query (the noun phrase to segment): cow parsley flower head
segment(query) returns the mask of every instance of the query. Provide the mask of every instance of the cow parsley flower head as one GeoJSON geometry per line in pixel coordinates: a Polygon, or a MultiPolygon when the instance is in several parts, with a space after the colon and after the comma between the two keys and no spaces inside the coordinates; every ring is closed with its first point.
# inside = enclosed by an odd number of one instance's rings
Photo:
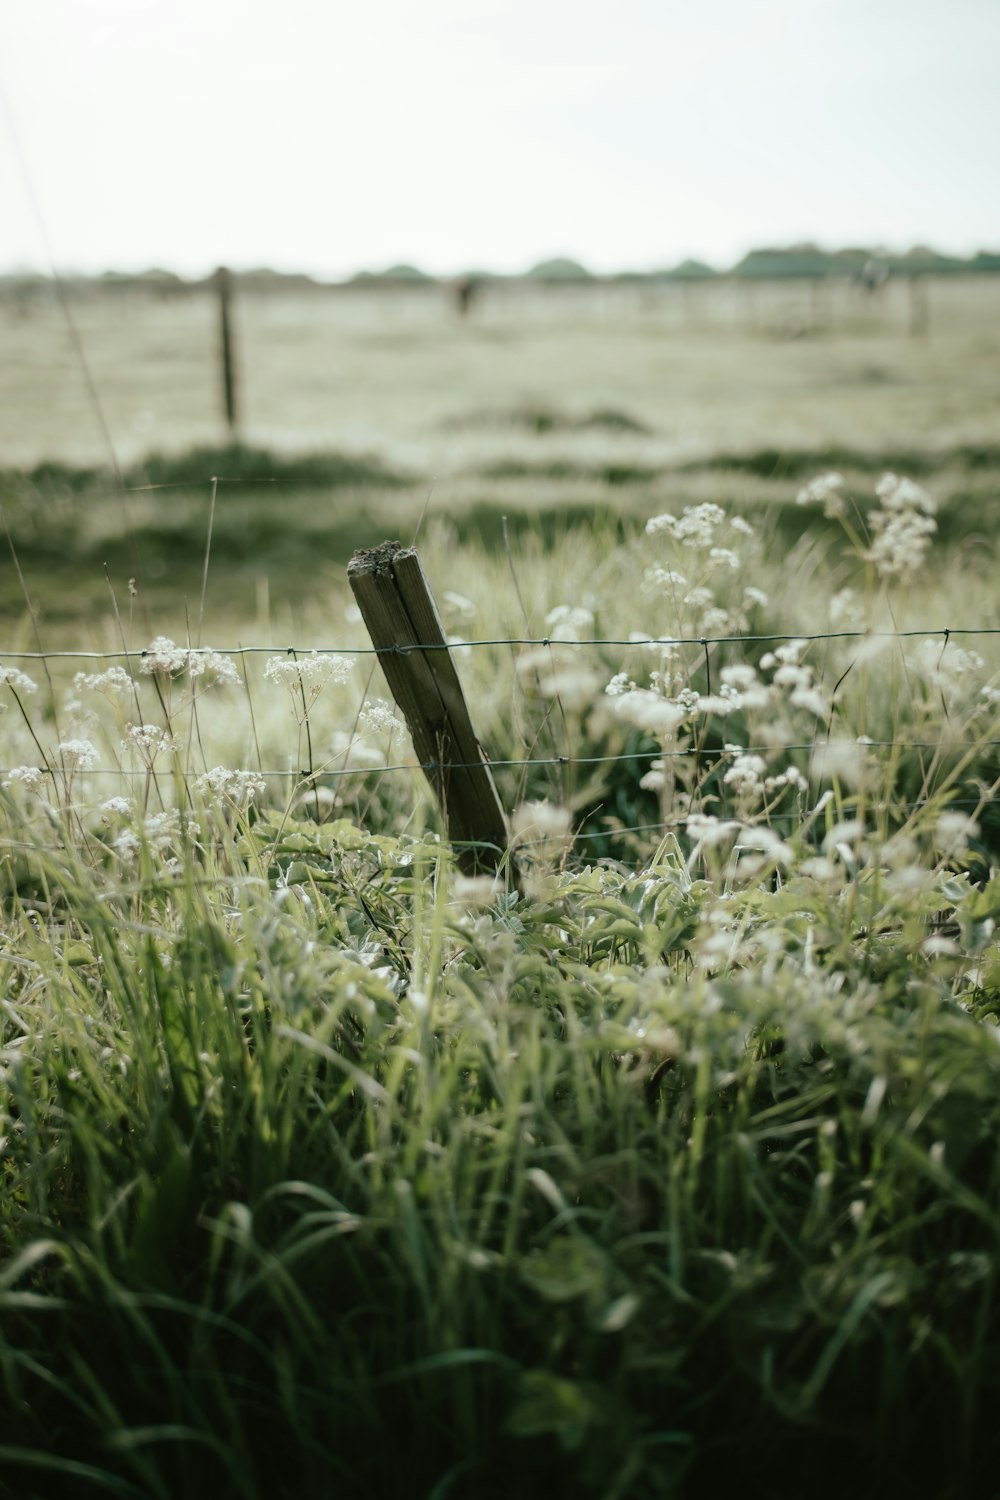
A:
{"type": "Polygon", "coordinates": [[[592,629],[594,622],[594,616],[591,610],[582,607],[559,605],[550,610],[546,617],[545,621],[552,639],[573,642],[579,640],[579,631],[592,629]]]}
{"type": "Polygon", "coordinates": [[[123,693],[132,687],[132,680],[128,673],[120,666],[111,666],[103,672],[97,673],[77,672],[74,677],[74,689],[78,692],[84,689],[94,690],[112,696],[123,693]]]}
{"type": "Polygon", "coordinates": [[[26,674],[18,668],[10,666],[0,666],[0,685],[6,685],[21,693],[32,694],[37,691],[37,684],[26,674]]]}
{"type": "Polygon", "coordinates": [[[203,677],[219,685],[241,685],[241,679],[235,664],[230,657],[219,653],[211,648],[192,649],[188,654],[188,672],[192,679],[203,677]]]}
{"type": "Polygon", "coordinates": [[[98,753],[91,741],[84,739],[70,739],[58,743],[56,752],[66,769],[91,770],[98,765],[98,753]]]}
{"type": "Polygon", "coordinates": [[[124,751],[136,751],[146,763],[150,763],[158,756],[174,749],[174,743],[169,733],[159,726],[150,724],[141,725],[127,724],[121,746],[124,751]]]}
{"type": "Polygon", "coordinates": [[[5,790],[17,784],[24,786],[27,790],[34,790],[40,783],[44,773],[41,767],[24,765],[11,768],[8,772],[2,784],[5,790]]]}
{"type": "Polygon", "coordinates": [[[169,677],[177,676],[187,666],[189,653],[185,648],[177,646],[171,639],[164,636],[157,636],[142,653],[139,671],[145,675],[155,675],[159,674],[169,677]]]}
{"type": "Polygon", "coordinates": [[[813,478],[797,495],[796,503],[801,506],[813,504],[822,504],[824,516],[829,519],[839,518],[847,512],[844,498],[839,492],[844,483],[844,478],[839,472],[829,471],[813,478]]]}
{"type": "Polygon", "coordinates": [[[404,727],[394,711],[392,704],[381,698],[364,703],[359,714],[359,724],[367,733],[393,735],[404,727]]]}
{"type": "Polygon", "coordinates": [[[242,809],[248,803],[263,794],[266,784],[263,776],[256,772],[218,766],[196,777],[194,784],[196,790],[205,800],[214,799],[221,802],[233,803],[242,809]]]}
{"type": "Polygon", "coordinates": [[[880,577],[907,579],[917,571],[923,562],[931,537],[937,529],[933,516],[936,506],[930,495],[914,482],[891,473],[885,473],[875,489],[881,508],[870,513],[869,524],[872,540],[864,555],[865,559],[873,563],[880,577]]]}

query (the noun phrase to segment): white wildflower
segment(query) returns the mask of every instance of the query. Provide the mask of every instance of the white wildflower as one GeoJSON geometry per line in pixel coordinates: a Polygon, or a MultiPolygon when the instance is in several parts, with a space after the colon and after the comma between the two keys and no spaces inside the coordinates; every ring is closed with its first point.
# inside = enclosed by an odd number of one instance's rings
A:
{"type": "Polygon", "coordinates": [[[766,778],[764,783],[765,791],[769,793],[787,788],[793,788],[799,791],[807,791],[809,785],[807,779],[797,767],[791,766],[781,772],[766,778]]]}
{"type": "Polygon", "coordinates": [[[187,667],[189,653],[185,648],[179,647],[170,639],[164,636],[157,636],[142,653],[139,670],[146,675],[162,674],[168,676],[175,676],[187,667]]]}
{"type": "Polygon", "coordinates": [[[219,685],[241,685],[241,679],[235,663],[229,656],[223,655],[210,648],[192,649],[188,654],[188,668],[189,676],[194,679],[204,676],[219,685]]]}
{"type": "Polygon", "coordinates": [[[24,765],[11,768],[8,772],[3,782],[3,788],[8,789],[18,783],[29,790],[34,790],[39,784],[45,773],[41,767],[24,765]]]}
{"type": "Polygon", "coordinates": [[[102,803],[100,809],[103,819],[107,821],[116,816],[126,817],[131,816],[135,806],[130,799],[122,796],[114,796],[102,803]]]}
{"type": "Polygon", "coordinates": [[[797,494],[796,501],[797,505],[822,504],[824,516],[831,519],[845,515],[846,508],[844,498],[838,493],[844,482],[843,476],[835,471],[829,471],[814,478],[797,494]]]}
{"type": "Polygon", "coordinates": [[[615,708],[621,717],[636,727],[661,736],[671,736],[691,715],[691,711],[684,706],[670,702],[657,693],[647,689],[634,689],[623,693],[615,700],[615,708]]]}
{"type": "Polygon", "coordinates": [[[605,694],[613,698],[636,689],[636,683],[630,678],[626,672],[622,671],[614,675],[605,688],[605,694]]]}
{"type": "Polygon", "coordinates": [[[656,758],[650,762],[650,766],[640,779],[639,785],[643,789],[653,791],[660,791],[666,784],[666,762],[661,758],[656,758]]]}
{"type": "Polygon", "coordinates": [[[855,741],[834,738],[815,745],[810,762],[810,772],[814,779],[838,780],[848,787],[856,788],[863,782],[867,766],[867,758],[864,748],[855,741]]]}
{"type": "Polygon", "coordinates": [[[583,665],[574,664],[563,669],[541,675],[537,684],[538,693],[544,698],[557,699],[567,711],[579,713],[593,702],[599,691],[599,681],[595,673],[583,665]]]}
{"type": "Polygon", "coordinates": [[[730,529],[748,538],[754,536],[754,527],[741,516],[736,516],[729,519],[730,529]]]}
{"type": "Polygon", "coordinates": [[[647,583],[670,593],[686,586],[687,580],[685,576],[678,571],[657,566],[646,570],[644,576],[647,583]]]}
{"type": "Polygon", "coordinates": [[[791,693],[789,701],[793,706],[802,708],[811,713],[817,718],[824,721],[830,716],[831,706],[820,690],[815,687],[800,687],[791,693]]]}
{"type": "Polygon", "coordinates": [[[459,875],[454,878],[451,894],[452,901],[456,904],[471,907],[486,907],[498,900],[505,892],[504,882],[498,878],[488,875],[467,877],[459,875]]]}
{"type": "Polygon", "coordinates": [[[647,535],[651,536],[665,532],[674,534],[677,524],[676,518],[670,513],[663,513],[649,519],[646,524],[645,531],[647,535]]]}
{"type": "Polygon", "coordinates": [[[15,691],[28,694],[34,694],[37,690],[37,684],[26,674],[18,668],[10,666],[0,666],[0,685],[6,685],[15,691]]]}
{"type": "Polygon", "coordinates": [[[126,736],[121,743],[121,748],[125,751],[136,751],[149,764],[160,754],[172,751],[175,747],[170,734],[159,726],[150,724],[138,725],[128,723],[125,729],[126,736]]]}
{"type": "Polygon", "coordinates": [[[512,830],[516,843],[541,858],[555,858],[570,840],[572,817],[568,808],[542,800],[523,803],[515,809],[512,821],[512,830]]]}
{"type": "Polygon", "coordinates": [[[355,663],[355,658],[336,655],[322,656],[314,650],[307,654],[297,656],[291,655],[269,657],[264,668],[264,678],[268,681],[283,684],[297,693],[300,684],[309,684],[312,692],[317,692],[331,682],[340,683],[346,680],[355,663]]]}
{"type": "Polygon", "coordinates": [[[764,826],[742,829],[737,847],[742,850],[756,851],[763,855],[765,862],[785,866],[791,865],[793,858],[793,852],[790,846],[777,835],[771,828],[764,826]]]}
{"type": "Polygon", "coordinates": [[[857,819],[846,819],[832,826],[825,836],[823,842],[824,849],[828,852],[835,849],[839,851],[844,847],[851,848],[859,843],[863,835],[864,830],[862,822],[857,819]]]}
{"type": "Polygon", "coordinates": [[[744,605],[748,607],[754,605],[764,608],[769,604],[769,597],[766,592],[754,586],[746,586],[743,591],[743,597],[744,605]]]}
{"type": "Polygon", "coordinates": [[[758,680],[756,670],[752,665],[736,663],[722,668],[720,675],[723,684],[734,689],[738,692],[743,692],[756,685],[758,680]]]}
{"type": "Polygon", "coordinates": [[[844,587],[832,595],[828,604],[828,615],[830,623],[835,627],[848,627],[863,624],[863,607],[854,588],[844,587]]]}
{"type": "Polygon", "coordinates": [[[579,631],[592,628],[594,622],[594,614],[586,608],[563,605],[559,605],[550,610],[545,619],[552,639],[573,642],[579,640],[579,631]]]}
{"type": "Polygon", "coordinates": [[[98,765],[98,751],[89,739],[70,739],[57,744],[56,754],[67,769],[91,770],[98,765]]]}
{"type": "Polygon", "coordinates": [[[936,502],[924,489],[908,478],[899,476],[891,472],[883,474],[875,488],[875,493],[885,511],[919,510],[930,516],[936,512],[936,502]]]}
{"type": "Polygon", "coordinates": [[[365,732],[375,735],[384,734],[391,736],[403,729],[404,726],[394,711],[392,705],[383,698],[365,702],[359,713],[359,724],[365,732]]]}
{"type": "Polygon", "coordinates": [[[713,848],[725,842],[740,830],[740,824],[731,820],[723,820],[713,815],[690,813],[686,820],[686,830],[693,842],[692,857],[706,848],[713,848]]]}
{"type": "Polygon", "coordinates": [[[729,549],[715,546],[710,549],[708,555],[710,564],[719,567],[725,566],[735,571],[740,565],[740,559],[737,553],[729,549]]]}
{"type": "Polygon", "coordinates": [[[732,787],[738,796],[747,797],[760,794],[762,787],[762,781],[765,770],[765,761],[758,755],[745,752],[741,752],[735,755],[733,762],[723,777],[724,783],[732,787]]]}
{"type": "Polygon", "coordinates": [[[77,672],[74,677],[74,688],[78,692],[84,688],[112,695],[128,691],[133,685],[131,676],[121,666],[112,666],[100,673],[89,673],[77,672]]]}
{"type": "Polygon", "coordinates": [[[199,795],[235,803],[240,808],[264,793],[266,785],[265,778],[258,772],[217,766],[195,778],[194,786],[199,795]]]}
{"type": "Polygon", "coordinates": [[[935,826],[935,841],[938,848],[949,853],[960,852],[966,848],[970,839],[979,834],[979,826],[975,819],[953,810],[947,810],[940,815],[935,826]]]}
{"type": "Polygon", "coordinates": [[[960,951],[959,945],[953,939],[941,934],[934,934],[926,939],[921,945],[921,950],[925,956],[932,958],[958,955],[960,951]]]}

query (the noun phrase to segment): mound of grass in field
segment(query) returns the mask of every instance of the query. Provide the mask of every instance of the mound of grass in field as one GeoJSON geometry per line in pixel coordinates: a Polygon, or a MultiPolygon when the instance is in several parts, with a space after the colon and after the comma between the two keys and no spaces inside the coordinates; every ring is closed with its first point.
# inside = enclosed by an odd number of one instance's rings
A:
{"type": "Polygon", "coordinates": [[[603,432],[615,434],[648,436],[652,432],[647,424],[625,411],[610,407],[601,407],[577,416],[571,415],[547,405],[533,404],[517,406],[508,410],[492,410],[468,413],[449,419],[444,425],[446,431],[462,431],[487,427],[509,427],[518,428],[540,435],[556,433],[603,432]]]}
{"type": "MultiPolygon", "coordinates": [[[[375,458],[362,458],[335,452],[319,452],[301,455],[279,454],[272,450],[237,442],[211,447],[197,447],[175,454],[151,454],[140,464],[127,468],[122,477],[127,489],[162,486],[204,489],[215,477],[234,486],[273,484],[297,488],[393,488],[411,481],[375,458]]],[[[76,493],[115,491],[117,479],[110,469],[48,461],[38,465],[25,474],[0,474],[0,490],[18,492],[26,484],[47,495],[61,491],[76,493]]]]}

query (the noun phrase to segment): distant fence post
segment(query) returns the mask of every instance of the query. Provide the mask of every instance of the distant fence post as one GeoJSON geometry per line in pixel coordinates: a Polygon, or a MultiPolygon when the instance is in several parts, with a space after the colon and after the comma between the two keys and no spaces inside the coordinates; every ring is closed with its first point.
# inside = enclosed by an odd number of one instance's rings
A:
{"type": "Polygon", "coordinates": [[[929,324],[929,303],[926,279],[923,275],[911,273],[908,278],[909,290],[909,332],[911,337],[922,337],[927,335],[929,324]]]}
{"type": "Polygon", "coordinates": [[[418,758],[442,808],[449,839],[457,845],[458,864],[466,873],[495,872],[509,844],[506,820],[488,763],[477,739],[439,615],[415,549],[404,549],[398,541],[387,541],[374,548],[356,551],[348,567],[349,582],[394,698],[405,718],[418,758]]]}
{"type": "Polygon", "coordinates": [[[227,424],[231,434],[235,432],[238,422],[234,345],[231,310],[233,278],[228,268],[219,266],[215,278],[219,301],[220,348],[223,395],[227,424]]]}

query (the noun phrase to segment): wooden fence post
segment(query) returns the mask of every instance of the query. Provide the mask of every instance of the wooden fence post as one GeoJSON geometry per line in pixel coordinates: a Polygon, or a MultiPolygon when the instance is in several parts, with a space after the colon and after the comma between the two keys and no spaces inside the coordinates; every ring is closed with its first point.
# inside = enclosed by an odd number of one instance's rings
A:
{"type": "Polygon", "coordinates": [[[233,277],[227,267],[219,267],[215,277],[219,300],[220,342],[223,394],[227,424],[231,434],[235,432],[238,420],[234,348],[231,311],[233,277]]]}
{"type": "Polygon", "coordinates": [[[406,721],[418,758],[442,808],[449,839],[456,845],[459,864],[466,873],[495,872],[508,848],[507,824],[488,763],[477,739],[439,615],[415,548],[404,549],[398,541],[387,541],[374,548],[356,551],[348,567],[349,582],[394,698],[406,721]]]}

